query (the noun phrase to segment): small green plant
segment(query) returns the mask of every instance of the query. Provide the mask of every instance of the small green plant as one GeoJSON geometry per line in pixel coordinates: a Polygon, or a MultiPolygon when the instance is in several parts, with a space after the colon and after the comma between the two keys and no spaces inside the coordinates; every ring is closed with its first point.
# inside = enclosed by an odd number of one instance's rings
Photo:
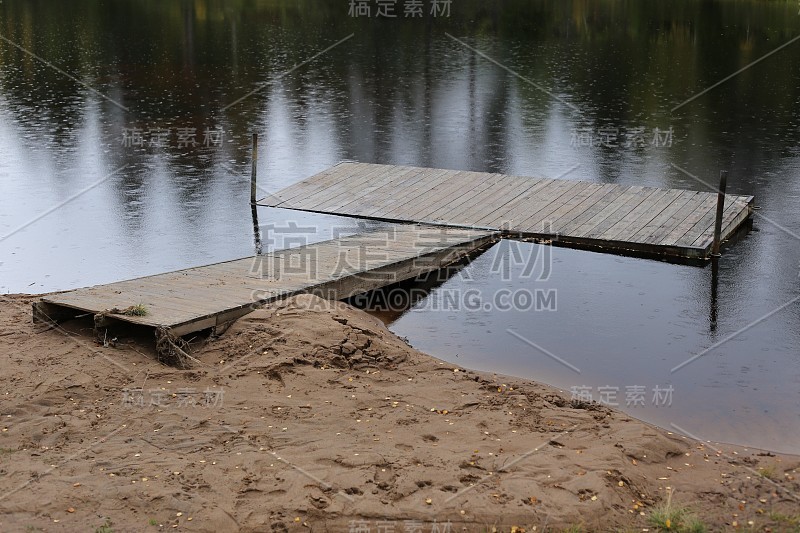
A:
{"type": "Polygon", "coordinates": [[[800,531],[800,515],[790,515],[778,512],[770,512],[768,516],[772,521],[780,523],[795,529],[789,529],[789,531],[800,531]]]}
{"type": "Polygon", "coordinates": [[[114,533],[113,529],[112,528],[112,523],[110,519],[106,517],[106,520],[104,524],[100,526],[95,529],[95,533],[114,533]]]}
{"type": "Polygon", "coordinates": [[[124,310],[122,314],[129,316],[145,316],[148,314],[148,310],[144,304],[139,304],[128,307],[124,310]]]}
{"type": "Polygon", "coordinates": [[[149,520],[149,524],[152,526],[156,526],[158,525],[158,521],[156,519],[152,518],[149,520]]]}
{"type": "Polygon", "coordinates": [[[648,520],[650,525],[660,531],[674,531],[680,533],[705,533],[707,530],[706,526],[685,507],[674,507],[671,502],[673,491],[669,491],[666,503],[656,507],[652,510],[648,520]]]}
{"type": "Polygon", "coordinates": [[[763,477],[771,480],[775,480],[776,476],[775,466],[770,465],[770,466],[761,467],[758,470],[759,475],[763,477]]]}

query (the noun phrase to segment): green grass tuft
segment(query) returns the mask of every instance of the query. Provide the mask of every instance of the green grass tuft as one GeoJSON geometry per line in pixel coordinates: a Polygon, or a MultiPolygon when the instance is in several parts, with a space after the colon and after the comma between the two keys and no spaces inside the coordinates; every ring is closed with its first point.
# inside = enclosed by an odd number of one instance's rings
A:
{"type": "Polygon", "coordinates": [[[123,311],[123,314],[129,316],[146,316],[148,313],[146,306],[142,304],[136,304],[138,305],[131,306],[123,311]]]}
{"type": "Polygon", "coordinates": [[[669,492],[667,500],[664,504],[658,506],[653,509],[648,519],[650,525],[660,531],[674,531],[678,533],[704,533],[708,530],[704,523],[695,516],[688,508],[673,506],[671,501],[673,492],[669,492]]]}
{"type": "Polygon", "coordinates": [[[763,477],[771,480],[775,480],[776,476],[775,466],[770,465],[770,466],[761,467],[758,470],[759,475],[763,477]]]}

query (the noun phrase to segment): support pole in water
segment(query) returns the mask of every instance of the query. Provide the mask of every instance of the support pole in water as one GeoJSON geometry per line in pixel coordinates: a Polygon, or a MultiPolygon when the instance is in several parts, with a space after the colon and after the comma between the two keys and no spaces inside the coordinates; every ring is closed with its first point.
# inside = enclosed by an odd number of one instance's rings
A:
{"type": "Polygon", "coordinates": [[[718,282],[719,258],[715,256],[711,258],[712,265],[711,286],[711,296],[710,319],[709,323],[711,332],[715,332],[717,328],[718,310],[718,282]]]}
{"type": "Polygon", "coordinates": [[[721,169],[720,174],[720,183],[718,191],[718,197],[715,224],[714,237],[711,255],[715,257],[719,257],[720,243],[721,239],[722,223],[724,208],[725,194],[727,182],[727,171],[721,169]]]}
{"type": "Polygon", "coordinates": [[[256,205],[257,174],[257,168],[258,146],[258,134],[253,132],[252,153],[251,185],[251,205],[256,205]]]}

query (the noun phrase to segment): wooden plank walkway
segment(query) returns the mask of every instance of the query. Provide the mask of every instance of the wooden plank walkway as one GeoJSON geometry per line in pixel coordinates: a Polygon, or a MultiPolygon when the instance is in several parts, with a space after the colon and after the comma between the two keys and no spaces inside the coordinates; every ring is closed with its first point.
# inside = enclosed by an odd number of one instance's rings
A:
{"type": "Polygon", "coordinates": [[[120,322],[159,328],[168,328],[171,334],[177,336],[225,324],[267,303],[301,293],[313,293],[328,299],[340,300],[442,268],[494,242],[497,233],[484,231],[419,225],[409,225],[370,231],[356,235],[276,252],[136,279],[48,295],[33,304],[34,321],[53,323],[84,313],[94,313],[98,328],[120,322]],[[120,311],[142,304],[148,312],[145,316],[128,316],[120,311]]]}
{"type": "MultiPolygon", "coordinates": [[[[648,256],[699,259],[708,259],[712,245],[717,194],[686,190],[594,183],[578,181],[521,177],[487,173],[346,162],[335,166],[259,201],[258,205],[399,222],[410,222],[501,231],[507,236],[555,240],[555,244],[648,256]]],[[[753,196],[726,195],[722,239],[730,237],[752,214],[753,196]]]]}

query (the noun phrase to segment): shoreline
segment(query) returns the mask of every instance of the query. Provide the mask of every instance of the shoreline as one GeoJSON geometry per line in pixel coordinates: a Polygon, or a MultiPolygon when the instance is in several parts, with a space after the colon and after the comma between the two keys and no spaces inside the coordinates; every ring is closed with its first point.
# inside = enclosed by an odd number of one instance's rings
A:
{"type": "Polygon", "coordinates": [[[314,530],[347,531],[354,521],[367,521],[374,532],[379,521],[388,520],[401,532],[407,520],[451,525],[451,531],[523,528],[534,531],[582,527],[586,530],[655,529],[650,520],[656,508],[670,498],[674,507],[689,507],[711,531],[736,527],[775,532],[800,525],[800,457],[727,444],[711,445],[683,437],[601,404],[571,401],[568,392],[530,380],[469,370],[416,351],[387,329],[379,319],[346,305],[302,296],[245,316],[214,340],[197,341],[193,354],[201,362],[186,371],[163,366],[154,360],[146,344],[121,339],[115,348],[95,345],[85,323],[66,323],[63,331],[35,331],[30,319],[30,303],[40,295],[7,295],[0,319],[0,345],[4,360],[0,445],[0,528],[13,530],[37,527],[51,532],[101,527],[108,521],[113,531],[314,530]]]}

